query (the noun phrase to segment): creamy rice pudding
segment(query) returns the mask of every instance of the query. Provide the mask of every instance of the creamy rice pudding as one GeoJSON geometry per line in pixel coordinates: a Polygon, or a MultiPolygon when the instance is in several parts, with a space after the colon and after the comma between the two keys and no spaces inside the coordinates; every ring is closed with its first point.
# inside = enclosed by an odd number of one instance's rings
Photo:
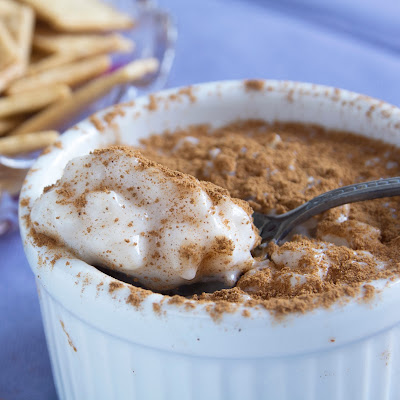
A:
{"type": "Polygon", "coordinates": [[[33,208],[31,216],[36,234],[44,235],[73,251],[77,257],[91,264],[125,274],[130,282],[167,293],[179,293],[180,285],[218,280],[224,284],[223,289],[190,295],[190,299],[215,301],[227,306],[231,303],[259,304],[279,315],[294,311],[300,312],[346,300],[361,293],[367,301],[374,295],[373,280],[390,279],[399,273],[399,256],[400,226],[398,222],[399,198],[389,198],[351,204],[327,211],[302,225],[283,243],[258,247],[259,238],[251,221],[252,210],[268,214],[279,214],[290,210],[321,193],[342,186],[358,182],[400,175],[399,150],[393,146],[345,132],[327,131],[316,125],[268,123],[248,119],[214,130],[204,125],[151,137],[142,141],[139,153],[126,147],[104,149],[71,161],[66,168],[63,178],[45,192],[33,208]]]}

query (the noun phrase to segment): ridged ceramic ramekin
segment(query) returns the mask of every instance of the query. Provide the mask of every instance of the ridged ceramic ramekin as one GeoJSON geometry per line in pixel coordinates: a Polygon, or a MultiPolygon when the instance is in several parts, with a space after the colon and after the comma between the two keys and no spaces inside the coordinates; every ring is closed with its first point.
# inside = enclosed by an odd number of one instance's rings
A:
{"type": "Polygon", "coordinates": [[[56,386],[60,399],[150,400],[195,399],[221,400],[297,399],[318,400],[378,400],[400,398],[400,281],[376,282],[379,293],[369,304],[353,298],[345,304],[337,304],[328,309],[318,309],[302,315],[295,314],[278,321],[262,308],[249,308],[251,317],[244,317],[242,306],[218,319],[211,313],[214,303],[171,303],[166,296],[154,293],[143,297],[124,283],[119,287],[114,279],[85,263],[59,251],[37,246],[30,235],[29,209],[46,186],[56,182],[69,159],[110,143],[136,144],[142,136],[206,122],[217,126],[242,118],[316,123],[329,128],[352,131],[400,146],[400,110],[388,104],[350,92],[311,84],[271,81],[253,82],[224,82],[199,85],[185,90],[170,90],[101,112],[67,132],[51,150],[40,157],[29,174],[22,190],[20,208],[20,226],[26,254],[37,281],[43,319],[56,386]]]}

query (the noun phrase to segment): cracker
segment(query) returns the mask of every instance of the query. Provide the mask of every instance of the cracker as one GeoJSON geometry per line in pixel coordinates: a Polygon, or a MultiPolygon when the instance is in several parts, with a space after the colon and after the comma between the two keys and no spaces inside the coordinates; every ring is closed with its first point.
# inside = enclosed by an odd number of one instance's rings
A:
{"type": "Polygon", "coordinates": [[[33,43],[35,49],[43,52],[52,53],[29,65],[27,72],[28,75],[36,74],[52,68],[76,61],[82,58],[93,56],[98,54],[102,54],[116,52],[131,52],[134,47],[134,43],[130,40],[118,34],[102,35],[92,35],[58,34],[48,31],[35,32],[33,43]]]}
{"type": "Polygon", "coordinates": [[[62,34],[46,29],[36,30],[33,40],[34,47],[43,51],[50,53],[71,53],[81,57],[85,57],[97,54],[100,54],[116,52],[130,52],[133,48],[133,42],[119,34],[114,33],[110,34],[62,34]]]}
{"type": "Polygon", "coordinates": [[[68,32],[78,32],[103,31],[129,29],[133,26],[133,20],[126,14],[117,11],[112,7],[97,0],[22,0],[35,10],[40,18],[44,20],[57,29],[68,32]]]}
{"type": "Polygon", "coordinates": [[[13,63],[0,71],[0,93],[8,86],[10,82],[14,80],[16,78],[20,77],[23,72],[24,68],[22,61],[18,60],[13,63]]]}
{"type": "Polygon", "coordinates": [[[12,83],[7,90],[8,95],[36,89],[42,87],[60,83],[69,85],[70,86],[76,86],[101,74],[109,69],[111,65],[110,57],[105,55],[101,55],[53,68],[31,76],[21,78],[12,83]]]}
{"type": "Polygon", "coordinates": [[[33,10],[14,1],[4,0],[0,0],[0,92],[13,80],[19,77],[25,72],[30,53],[33,33],[34,19],[33,10]]]}
{"type": "Polygon", "coordinates": [[[19,60],[26,66],[28,62],[30,54],[32,42],[34,25],[35,18],[33,10],[29,7],[22,5],[15,9],[15,13],[10,13],[6,16],[2,18],[6,26],[14,39],[18,55],[19,60]]]}
{"type": "Polygon", "coordinates": [[[13,135],[17,135],[33,131],[58,128],[67,121],[69,121],[75,117],[92,102],[102,97],[116,85],[129,83],[140,79],[146,75],[157,70],[159,65],[157,59],[142,59],[131,63],[117,70],[111,74],[98,78],[88,83],[73,93],[71,97],[56,103],[35,115],[19,126],[9,134],[13,135]]]}
{"type": "Polygon", "coordinates": [[[43,57],[43,56],[32,62],[31,58],[31,64],[29,64],[25,75],[34,75],[50,69],[71,63],[77,60],[76,55],[71,53],[56,53],[43,57]]]}
{"type": "Polygon", "coordinates": [[[54,85],[49,87],[41,88],[24,93],[19,93],[9,96],[0,97],[0,118],[11,116],[18,114],[31,112],[39,110],[53,103],[58,100],[63,99],[71,95],[71,89],[65,85],[54,85]]]}
{"type": "Polygon", "coordinates": [[[0,0],[0,16],[3,17],[11,15],[19,11],[20,3],[13,0],[0,0]]]}
{"type": "Polygon", "coordinates": [[[0,136],[2,136],[6,134],[13,129],[19,125],[22,121],[21,117],[11,117],[7,118],[1,118],[0,121],[0,136]]]}
{"type": "Polygon", "coordinates": [[[0,154],[3,155],[10,156],[23,153],[35,151],[47,146],[48,146],[56,141],[59,135],[59,133],[55,131],[41,131],[43,132],[27,133],[22,135],[16,136],[9,136],[0,138],[0,154]]]}
{"type": "Polygon", "coordinates": [[[18,56],[15,43],[10,32],[7,28],[3,20],[0,20],[0,56],[1,54],[0,61],[0,72],[14,63],[18,60],[18,56]]]}

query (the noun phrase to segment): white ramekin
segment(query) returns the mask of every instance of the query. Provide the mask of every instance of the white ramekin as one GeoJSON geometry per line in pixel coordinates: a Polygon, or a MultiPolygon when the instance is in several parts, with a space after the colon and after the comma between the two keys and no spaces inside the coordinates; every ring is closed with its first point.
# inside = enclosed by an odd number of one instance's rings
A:
{"type": "Polygon", "coordinates": [[[142,136],[206,122],[218,127],[239,118],[306,122],[319,124],[329,128],[353,131],[400,146],[400,109],[379,101],[343,90],[303,83],[265,81],[261,83],[225,82],[199,85],[186,90],[172,90],[161,92],[153,98],[144,97],[133,103],[112,108],[97,114],[95,119],[86,120],[66,133],[51,151],[40,157],[29,174],[22,190],[20,209],[20,226],[26,254],[37,281],[44,325],[59,399],[153,399],[222,399],[237,400],[274,399],[375,400],[400,398],[400,294],[399,279],[389,283],[377,282],[376,286],[383,290],[368,304],[357,299],[301,315],[293,315],[279,322],[264,309],[250,308],[251,317],[243,316],[243,306],[215,321],[210,310],[214,303],[196,304],[192,307],[182,304],[171,304],[160,294],[149,294],[137,307],[127,301],[131,292],[128,284],[117,290],[110,290],[110,284],[115,280],[83,262],[35,245],[29,234],[29,209],[44,187],[56,182],[69,159],[110,143],[136,144],[142,136]]]}

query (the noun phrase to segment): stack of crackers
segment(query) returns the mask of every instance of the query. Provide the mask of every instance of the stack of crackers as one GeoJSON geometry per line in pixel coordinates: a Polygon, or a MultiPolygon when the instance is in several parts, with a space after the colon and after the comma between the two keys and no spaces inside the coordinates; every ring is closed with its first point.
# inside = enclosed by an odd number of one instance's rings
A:
{"type": "Polygon", "coordinates": [[[102,97],[116,85],[123,84],[137,80],[157,70],[158,64],[155,59],[146,59],[138,60],[110,73],[111,63],[110,53],[119,52],[133,52],[134,43],[115,31],[131,29],[135,24],[130,16],[118,11],[98,0],[0,0],[0,154],[10,156],[39,149],[53,143],[58,137],[57,130],[71,120],[91,103],[102,97]]]}

